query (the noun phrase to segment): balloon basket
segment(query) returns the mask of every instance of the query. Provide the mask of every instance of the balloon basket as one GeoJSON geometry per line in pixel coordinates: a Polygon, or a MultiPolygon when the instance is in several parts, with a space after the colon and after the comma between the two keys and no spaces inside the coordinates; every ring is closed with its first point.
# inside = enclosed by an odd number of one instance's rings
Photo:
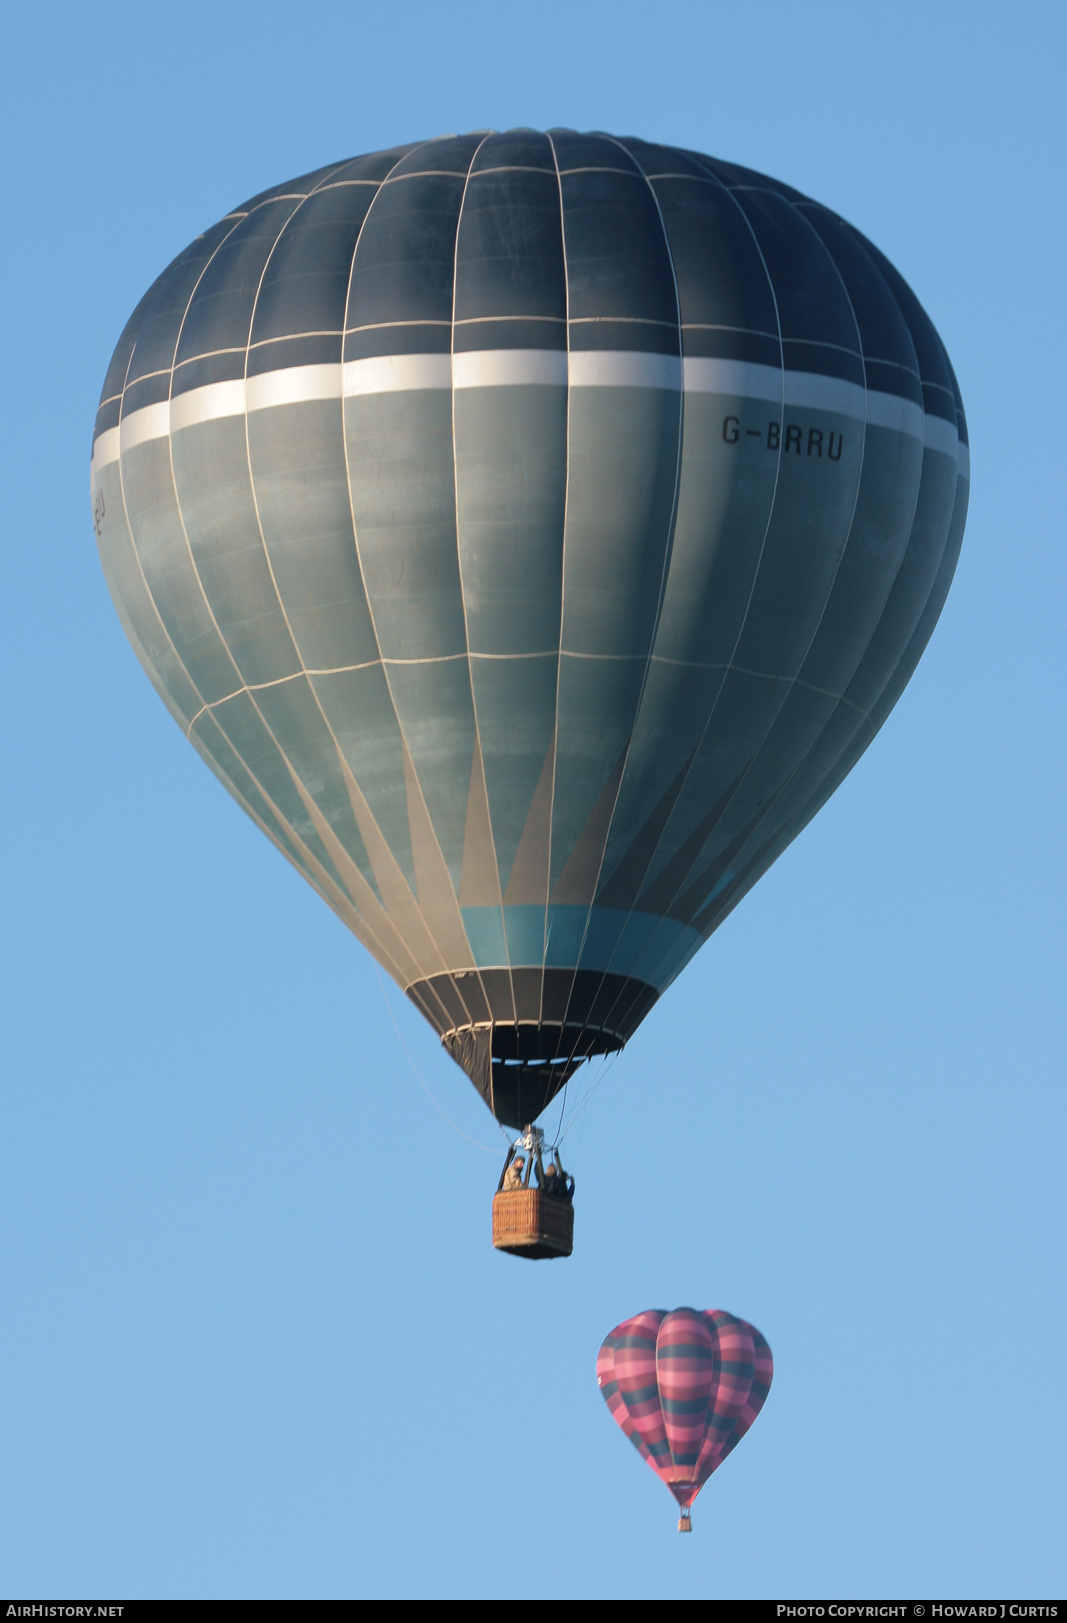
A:
{"type": "Polygon", "coordinates": [[[679,1518],[678,1525],[678,1531],[682,1533],[688,1533],[692,1531],[692,1526],[690,1514],[684,1514],[679,1518]]]}
{"type": "Polygon", "coordinates": [[[568,1256],[572,1253],[574,1212],[572,1202],[544,1194],[540,1189],[523,1189],[499,1192],[494,1196],[492,1208],[492,1244],[497,1249],[532,1260],[568,1256]]]}

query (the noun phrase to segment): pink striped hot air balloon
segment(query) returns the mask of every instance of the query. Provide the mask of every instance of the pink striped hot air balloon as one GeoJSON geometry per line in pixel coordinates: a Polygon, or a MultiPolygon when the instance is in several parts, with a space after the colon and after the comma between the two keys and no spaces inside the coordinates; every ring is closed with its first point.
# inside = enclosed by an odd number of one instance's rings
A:
{"type": "Polygon", "coordinates": [[[597,1380],[613,1418],[671,1492],[681,1508],[679,1531],[691,1531],[690,1509],[702,1487],[751,1426],[766,1400],[773,1374],[773,1359],[767,1342],[753,1326],[724,1311],[681,1308],[671,1312],[649,1310],[618,1325],[604,1340],[597,1361],[597,1380]]]}

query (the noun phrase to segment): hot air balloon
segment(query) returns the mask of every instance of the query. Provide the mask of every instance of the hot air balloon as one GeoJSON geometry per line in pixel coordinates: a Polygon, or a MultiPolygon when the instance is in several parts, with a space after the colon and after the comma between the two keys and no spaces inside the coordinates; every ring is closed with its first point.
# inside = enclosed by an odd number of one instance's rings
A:
{"type": "Polygon", "coordinates": [[[853,767],[901,694],[941,613],[960,549],[970,481],[966,426],[954,374],[932,324],[893,266],[839,216],[767,177],[691,152],[600,134],[516,131],[445,137],[333,164],[251,198],[183,250],[141,299],[119,340],[104,382],[93,441],[90,499],[103,567],[124,628],[163,701],[211,770],[408,995],[503,1125],[531,1125],[583,1061],[619,1050],[688,961],[853,767]]]}
{"type": "Polygon", "coordinates": [[[691,1532],[691,1508],[702,1487],[750,1428],[766,1401],[774,1370],[769,1344],[753,1326],[726,1312],[681,1308],[672,1312],[648,1311],[621,1323],[605,1338],[597,1359],[597,1380],[613,1418],[676,1499],[681,1510],[678,1531],[691,1532]]]}

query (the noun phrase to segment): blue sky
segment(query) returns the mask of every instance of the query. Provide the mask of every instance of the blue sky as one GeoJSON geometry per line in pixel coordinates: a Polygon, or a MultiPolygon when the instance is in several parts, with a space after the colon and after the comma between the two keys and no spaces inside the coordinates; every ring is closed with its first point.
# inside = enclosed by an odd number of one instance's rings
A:
{"type": "Polygon", "coordinates": [[[253,6],[193,1],[180,9],[39,7],[9,22],[3,125],[8,177],[3,428],[6,527],[3,1049],[0,1216],[0,1589],[28,1597],[445,1595],[1041,1595],[1063,1590],[1063,1001],[1064,587],[1063,511],[1064,13],[1059,7],[658,4],[253,6]],[[940,626],[903,700],[850,779],[705,948],[610,1069],[566,1142],[580,1187],[574,1259],[533,1268],[491,1252],[487,1226],[503,1141],[468,1083],[356,942],[227,797],[166,716],[122,635],[96,559],[87,495],[90,426],[109,353],[133,304],[170,257],[241,198],[321,163],[445,131],[522,124],[600,128],[693,147],[770,172],[840,211],[890,255],[937,323],[960,379],[971,431],[973,489],[963,556],[940,626]],[[599,1340],[623,1316],[683,1304],[727,1308],[757,1323],[775,1349],[776,1380],[762,1418],[697,1502],[692,1539],[678,1540],[671,1499],[610,1423],[593,1377],[599,1340]]]}

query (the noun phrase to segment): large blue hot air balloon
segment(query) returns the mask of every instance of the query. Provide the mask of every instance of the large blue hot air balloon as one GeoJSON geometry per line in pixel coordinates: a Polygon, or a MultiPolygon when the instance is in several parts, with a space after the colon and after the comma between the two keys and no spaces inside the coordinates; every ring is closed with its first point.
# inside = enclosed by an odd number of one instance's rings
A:
{"type": "Polygon", "coordinates": [[[419,1007],[503,1123],[530,1123],[582,1059],[619,1048],[700,946],[850,771],[904,689],[942,609],[962,542],[969,476],[964,409],[943,345],[915,297],[883,255],[836,215],[780,183],[697,154],[600,134],[517,131],[441,138],[329,166],[253,198],[196,239],[146,292],[121,336],[105,380],[94,438],[91,500],[103,564],[125,630],[167,706],[212,770],[419,1007]]]}

